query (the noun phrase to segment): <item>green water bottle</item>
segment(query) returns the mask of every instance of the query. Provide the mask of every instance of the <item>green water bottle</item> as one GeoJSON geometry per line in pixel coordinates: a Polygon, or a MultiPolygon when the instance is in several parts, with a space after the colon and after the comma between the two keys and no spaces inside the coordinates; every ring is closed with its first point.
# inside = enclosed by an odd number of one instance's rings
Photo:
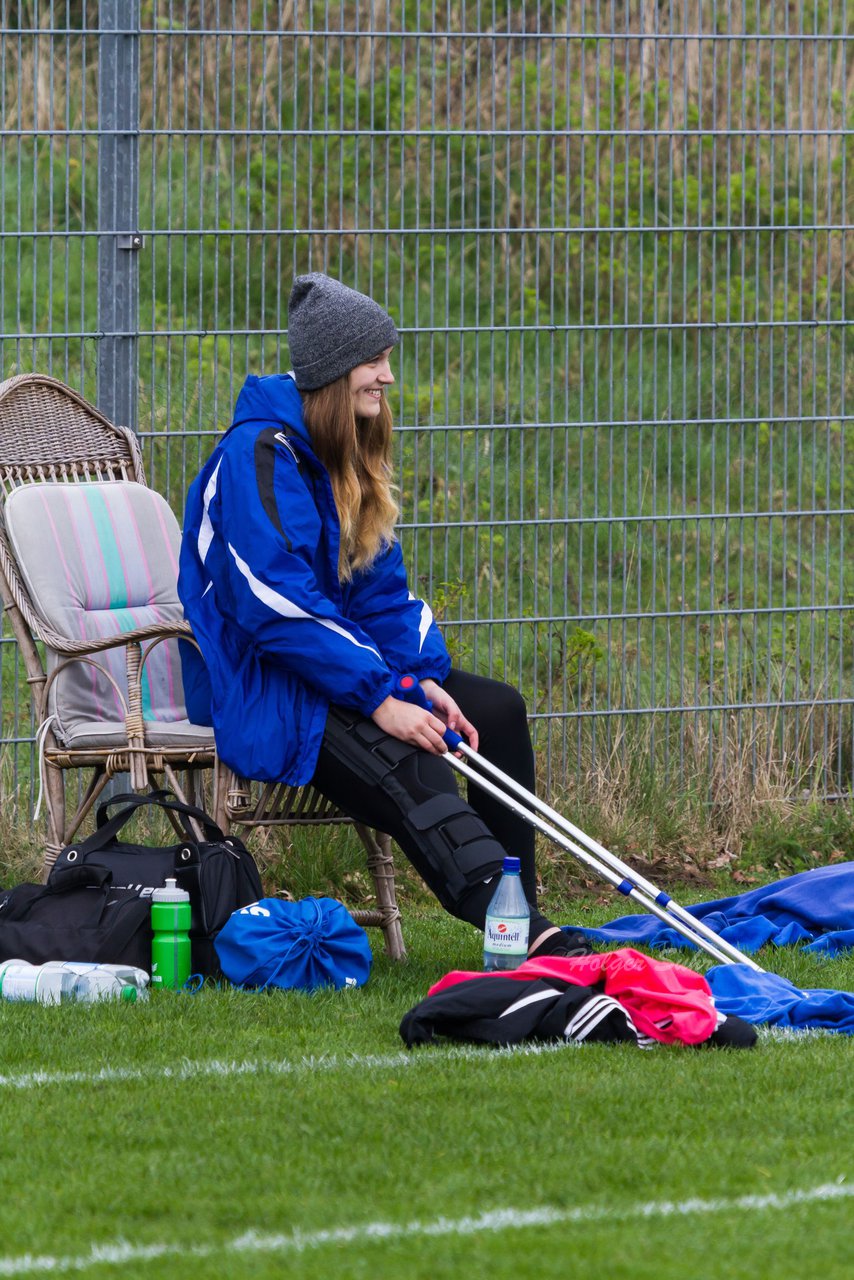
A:
{"type": "Polygon", "coordinates": [[[176,878],[167,878],[164,886],[153,891],[151,914],[153,935],[152,942],[152,964],[151,987],[155,990],[173,989],[177,990],[183,987],[191,972],[191,944],[189,934],[191,919],[191,909],[189,893],[177,887],[176,878]]]}

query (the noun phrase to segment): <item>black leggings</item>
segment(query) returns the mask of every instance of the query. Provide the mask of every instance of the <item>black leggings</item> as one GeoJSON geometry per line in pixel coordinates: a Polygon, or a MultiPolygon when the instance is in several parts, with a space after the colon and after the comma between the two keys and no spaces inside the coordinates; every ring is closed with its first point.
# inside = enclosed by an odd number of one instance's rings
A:
{"type": "MultiPolygon", "coordinates": [[[[331,707],[313,782],[319,791],[358,821],[390,834],[446,909],[482,930],[495,883],[487,882],[499,872],[506,851],[520,857],[523,887],[531,907],[531,941],[551,925],[537,909],[533,827],[475,785],[469,786],[469,804],[459,796],[455,772],[443,758],[405,744],[381,732],[373,722],[346,708],[331,707]],[[433,833],[420,828],[415,813],[429,813],[431,804],[441,810],[441,831],[451,859],[436,854],[436,823],[429,823],[433,833]],[[464,868],[456,875],[457,853],[464,868]]],[[[479,752],[529,790],[535,785],[534,755],[522,696],[510,685],[453,669],[443,685],[479,732],[479,752]]]]}

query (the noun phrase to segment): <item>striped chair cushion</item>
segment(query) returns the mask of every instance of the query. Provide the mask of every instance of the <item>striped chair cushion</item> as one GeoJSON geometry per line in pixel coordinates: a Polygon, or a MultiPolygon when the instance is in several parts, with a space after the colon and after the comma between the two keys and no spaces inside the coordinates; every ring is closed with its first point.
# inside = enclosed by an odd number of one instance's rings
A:
{"type": "MultiPolygon", "coordinates": [[[[151,624],[182,620],[183,611],[177,595],[179,526],[167,502],[156,492],[132,481],[70,484],[31,484],[12,491],[6,503],[5,518],[10,544],[36,610],[55,631],[72,640],[110,636],[151,624]]],[[[125,738],[123,697],[127,696],[125,650],[120,647],[95,655],[95,660],[109,672],[122,696],[92,664],[75,662],[58,676],[53,686],[50,704],[55,734],[66,745],[118,746],[125,738]]],[[[142,697],[147,740],[154,745],[184,745],[198,739],[199,745],[212,741],[211,729],[189,724],[186,714],[177,641],[158,643],[144,665],[142,697]]],[[[53,671],[62,657],[48,651],[48,670],[53,671]]]]}

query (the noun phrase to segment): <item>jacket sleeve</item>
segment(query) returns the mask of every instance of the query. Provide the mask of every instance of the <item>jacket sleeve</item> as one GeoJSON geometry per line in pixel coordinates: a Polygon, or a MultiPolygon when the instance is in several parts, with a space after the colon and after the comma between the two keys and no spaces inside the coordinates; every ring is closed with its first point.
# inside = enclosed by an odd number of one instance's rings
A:
{"type": "Polygon", "coordinates": [[[377,645],[389,667],[400,674],[410,673],[418,679],[432,678],[442,682],[450,672],[451,661],[445,642],[428,605],[409,591],[400,545],[395,540],[366,572],[355,575],[348,594],[347,613],[377,645]]]}
{"type": "Polygon", "coordinates": [[[210,474],[203,497],[199,533],[199,555],[220,613],[229,624],[241,629],[254,649],[264,660],[287,668],[329,700],[351,706],[368,716],[393,691],[394,677],[376,641],[341,611],[341,602],[320,586],[315,567],[326,552],[320,514],[287,442],[274,444],[268,431],[254,438],[253,451],[238,441],[235,448],[223,450],[219,464],[210,474]],[[273,454],[261,455],[265,447],[273,454]]]}

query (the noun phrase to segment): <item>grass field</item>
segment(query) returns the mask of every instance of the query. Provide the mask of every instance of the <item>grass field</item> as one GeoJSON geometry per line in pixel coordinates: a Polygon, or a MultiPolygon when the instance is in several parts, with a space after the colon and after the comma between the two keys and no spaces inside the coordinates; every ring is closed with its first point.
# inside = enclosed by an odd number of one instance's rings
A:
{"type": "MultiPolygon", "coordinates": [[[[409,959],[397,966],[377,953],[372,978],[362,990],[310,995],[209,988],[194,996],[165,993],[138,1007],[0,1005],[2,1173],[0,1275],[70,1274],[104,1277],[453,1277],[507,1274],[529,1277],[841,1277],[850,1275],[854,1185],[853,1128],[848,1088],[853,1044],[843,1035],[762,1033],[758,1049],[748,1053],[674,1048],[643,1052],[628,1046],[552,1047],[506,1052],[443,1043],[406,1053],[397,1031],[400,1018],[448,968],[478,966],[477,935],[441,913],[415,905],[405,918],[409,959]]],[[[824,960],[773,949],[759,959],[800,985],[854,989],[854,958],[824,960]]],[[[612,903],[592,910],[603,920],[617,914],[612,903]]]]}

